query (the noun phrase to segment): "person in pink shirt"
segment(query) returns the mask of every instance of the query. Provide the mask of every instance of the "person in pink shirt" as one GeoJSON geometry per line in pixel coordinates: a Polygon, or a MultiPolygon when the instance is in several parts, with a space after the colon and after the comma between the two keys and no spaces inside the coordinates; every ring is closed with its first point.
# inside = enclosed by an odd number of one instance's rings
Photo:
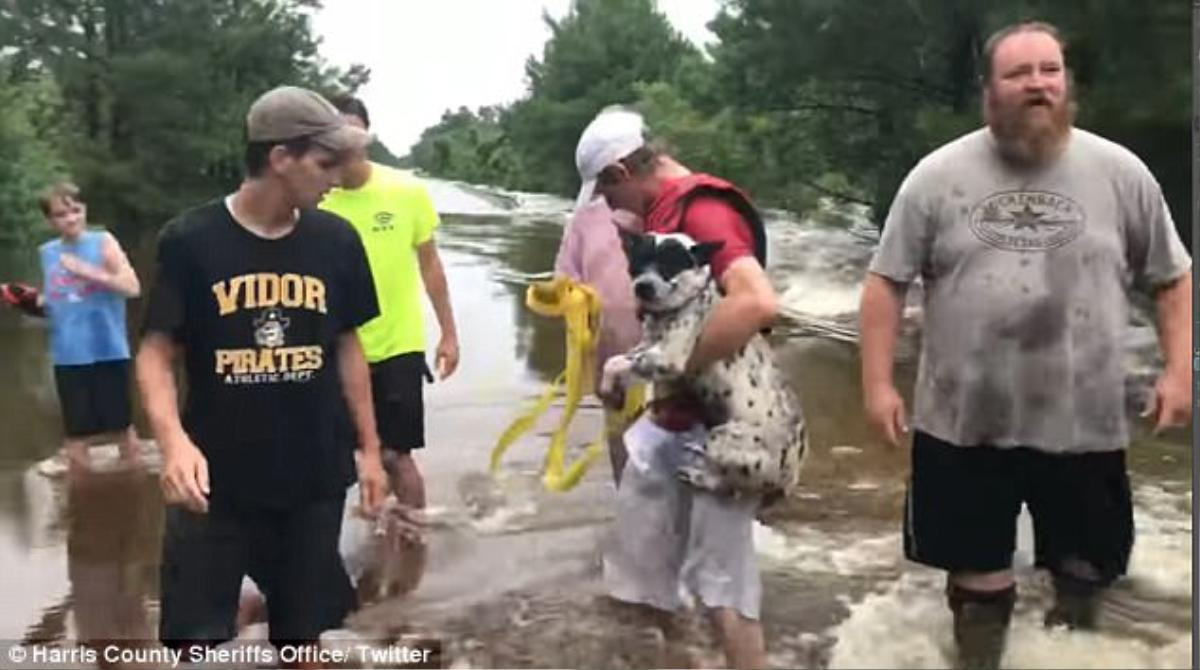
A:
{"type": "MultiPolygon", "coordinates": [[[[612,211],[601,197],[576,209],[566,227],[555,262],[555,272],[592,287],[600,297],[602,308],[600,330],[596,354],[595,383],[599,384],[604,363],[612,356],[629,350],[640,340],[641,332],[628,265],[619,234],[621,228],[635,229],[627,211],[612,211]]],[[[616,422],[616,415],[622,409],[616,398],[605,401],[606,424],[608,428],[608,444],[614,479],[618,485],[626,457],[622,434],[627,426],[616,422]]]]}

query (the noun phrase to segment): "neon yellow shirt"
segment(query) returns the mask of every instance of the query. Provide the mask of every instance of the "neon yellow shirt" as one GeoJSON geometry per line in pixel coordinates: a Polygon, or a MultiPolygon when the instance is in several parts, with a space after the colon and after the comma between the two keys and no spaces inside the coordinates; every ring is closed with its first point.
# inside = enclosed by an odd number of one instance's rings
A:
{"type": "Polygon", "coordinates": [[[422,286],[416,248],[431,239],[439,219],[423,184],[409,175],[384,165],[372,163],[371,175],[366,183],[355,189],[335,188],[325,196],[319,207],[347,219],[359,233],[365,247],[373,278],[381,314],[358,329],[367,361],[373,363],[401,354],[425,350],[425,338],[421,298],[422,286]]]}

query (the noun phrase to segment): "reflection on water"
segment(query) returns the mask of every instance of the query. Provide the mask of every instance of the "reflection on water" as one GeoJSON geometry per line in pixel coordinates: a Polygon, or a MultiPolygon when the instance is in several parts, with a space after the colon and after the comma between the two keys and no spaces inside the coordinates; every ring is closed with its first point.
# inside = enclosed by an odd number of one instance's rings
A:
{"type": "Polygon", "coordinates": [[[97,646],[116,641],[145,641],[154,639],[163,507],[156,476],[142,469],[101,473],[84,471],[52,480],[29,470],[23,480],[28,525],[24,546],[30,560],[26,563],[6,566],[6,577],[26,586],[5,593],[41,599],[23,603],[7,600],[6,609],[15,605],[27,617],[6,632],[7,638],[42,643],[73,640],[97,646]]]}
{"type": "Polygon", "coordinates": [[[156,622],[151,619],[152,604],[157,597],[163,508],[156,477],[142,470],[99,474],[73,474],[67,481],[68,499],[67,506],[68,522],[67,551],[71,609],[75,633],[64,637],[99,647],[115,641],[143,641],[156,639],[156,622]]]}
{"type": "MultiPolygon", "coordinates": [[[[428,448],[418,453],[431,504],[426,569],[414,591],[364,607],[347,625],[370,637],[434,634],[446,639],[448,660],[468,667],[651,667],[662,661],[663,642],[649,626],[603,599],[597,591],[600,550],[611,511],[612,489],[605,458],[570,494],[544,493],[537,478],[553,416],[512,448],[497,479],[486,476],[487,457],[495,439],[522,406],[564,367],[561,322],[535,315],[523,307],[525,285],[550,271],[569,203],[540,195],[462,191],[438,181],[433,193],[444,222],[438,236],[460,331],[462,363],[452,379],[428,387],[428,448]]],[[[766,583],[763,610],[772,664],[782,667],[946,667],[950,632],[938,574],[903,561],[898,530],[908,451],[887,448],[872,436],[862,415],[854,316],[860,279],[876,237],[864,220],[851,231],[801,224],[773,214],[768,232],[772,245],[771,278],[782,294],[789,320],[771,335],[808,415],[813,450],[798,495],[768,511],[754,533],[766,583]]],[[[162,509],[152,475],[106,475],[76,485],[38,475],[32,466],[55,451],[61,433],[43,326],[0,309],[0,369],[6,371],[0,397],[0,531],[0,639],[107,639],[153,631],[162,509]]],[[[1090,636],[1047,633],[1035,625],[1047,589],[1027,565],[1029,535],[1019,540],[1022,596],[1008,667],[1054,664],[1077,667],[1188,667],[1190,644],[1191,451],[1181,430],[1159,439],[1139,438],[1128,459],[1135,477],[1138,532],[1130,578],[1108,603],[1105,633],[1090,636]]],[[[722,661],[697,620],[687,620],[685,640],[693,661],[711,666],[722,661]]],[[[34,280],[31,254],[9,253],[0,257],[1,277],[34,280]]],[[[599,411],[589,401],[572,432],[572,448],[585,443],[600,426],[599,411]]],[[[124,242],[146,284],[155,235],[124,242]]],[[[342,548],[357,557],[387,554],[348,534],[342,548]]],[[[913,362],[906,357],[897,374],[901,388],[911,388],[913,362]]],[[[1137,349],[1130,362],[1144,367],[1154,360],[1137,349]]],[[[427,309],[428,335],[436,339],[436,321],[427,309]]]]}
{"type": "MultiPolygon", "coordinates": [[[[564,330],[559,320],[540,317],[524,307],[525,288],[530,281],[543,277],[551,270],[558,243],[556,231],[561,230],[562,222],[544,218],[505,216],[477,216],[447,215],[443,218],[445,234],[439,241],[439,246],[447,251],[470,256],[489,267],[484,286],[459,287],[456,281],[455,291],[490,291],[497,299],[502,297],[511,310],[510,320],[516,330],[514,358],[524,361],[542,380],[551,380],[561,371],[564,330]]],[[[462,315],[460,321],[475,315],[462,315]]],[[[490,320],[484,327],[490,331],[490,320]]]]}

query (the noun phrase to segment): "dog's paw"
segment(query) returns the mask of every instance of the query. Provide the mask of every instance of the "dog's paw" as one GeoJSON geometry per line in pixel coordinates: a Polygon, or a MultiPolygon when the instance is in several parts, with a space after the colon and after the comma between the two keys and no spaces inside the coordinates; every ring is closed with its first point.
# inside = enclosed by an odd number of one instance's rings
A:
{"type": "Polygon", "coordinates": [[[786,495],[785,491],[776,487],[772,487],[765,490],[762,495],[761,502],[761,508],[766,509],[785,499],[786,495]]]}
{"type": "Polygon", "coordinates": [[[626,355],[616,355],[607,360],[603,368],[599,390],[601,395],[611,395],[616,389],[627,387],[634,362],[626,355]]]}
{"type": "Polygon", "coordinates": [[[676,474],[679,480],[695,488],[715,492],[721,492],[726,488],[723,479],[713,473],[708,469],[699,465],[687,464],[679,467],[676,474]]]}
{"type": "Polygon", "coordinates": [[[683,375],[683,364],[670,359],[665,348],[660,344],[640,351],[632,357],[632,367],[634,374],[645,379],[654,380],[667,380],[677,378],[683,375]]]}
{"type": "Polygon", "coordinates": [[[682,443],[682,448],[687,458],[696,461],[702,461],[708,457],[707,445],[706,442],[698,440],[688,440],[682,443]]]}

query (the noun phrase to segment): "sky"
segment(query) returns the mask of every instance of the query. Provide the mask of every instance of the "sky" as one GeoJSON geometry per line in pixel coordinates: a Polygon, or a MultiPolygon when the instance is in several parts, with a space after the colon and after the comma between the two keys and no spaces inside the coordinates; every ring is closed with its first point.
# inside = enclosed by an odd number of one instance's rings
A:
{"type": "MultiPolygon", "coordinates": [[[[566,15],[571,0],[325,0],[325,7],[313,17],[314,30],[322,40],[320,52],[330,64],[345,66],[358,62],[371,68],[371,81],[358,92],[371,114],[372,129],[395,155],[405,155],[424,129],[438,122],[446,109],[511,103],[525,93],[524,65],[530,55],[539,57],[550,34],[541,19],[543,8],[556,19],[566,15]]],[[[700,46],[715,39],[704,26],[718,11],[719,0],[657,0],[660,9],[683,35],[700,46]]]]}

